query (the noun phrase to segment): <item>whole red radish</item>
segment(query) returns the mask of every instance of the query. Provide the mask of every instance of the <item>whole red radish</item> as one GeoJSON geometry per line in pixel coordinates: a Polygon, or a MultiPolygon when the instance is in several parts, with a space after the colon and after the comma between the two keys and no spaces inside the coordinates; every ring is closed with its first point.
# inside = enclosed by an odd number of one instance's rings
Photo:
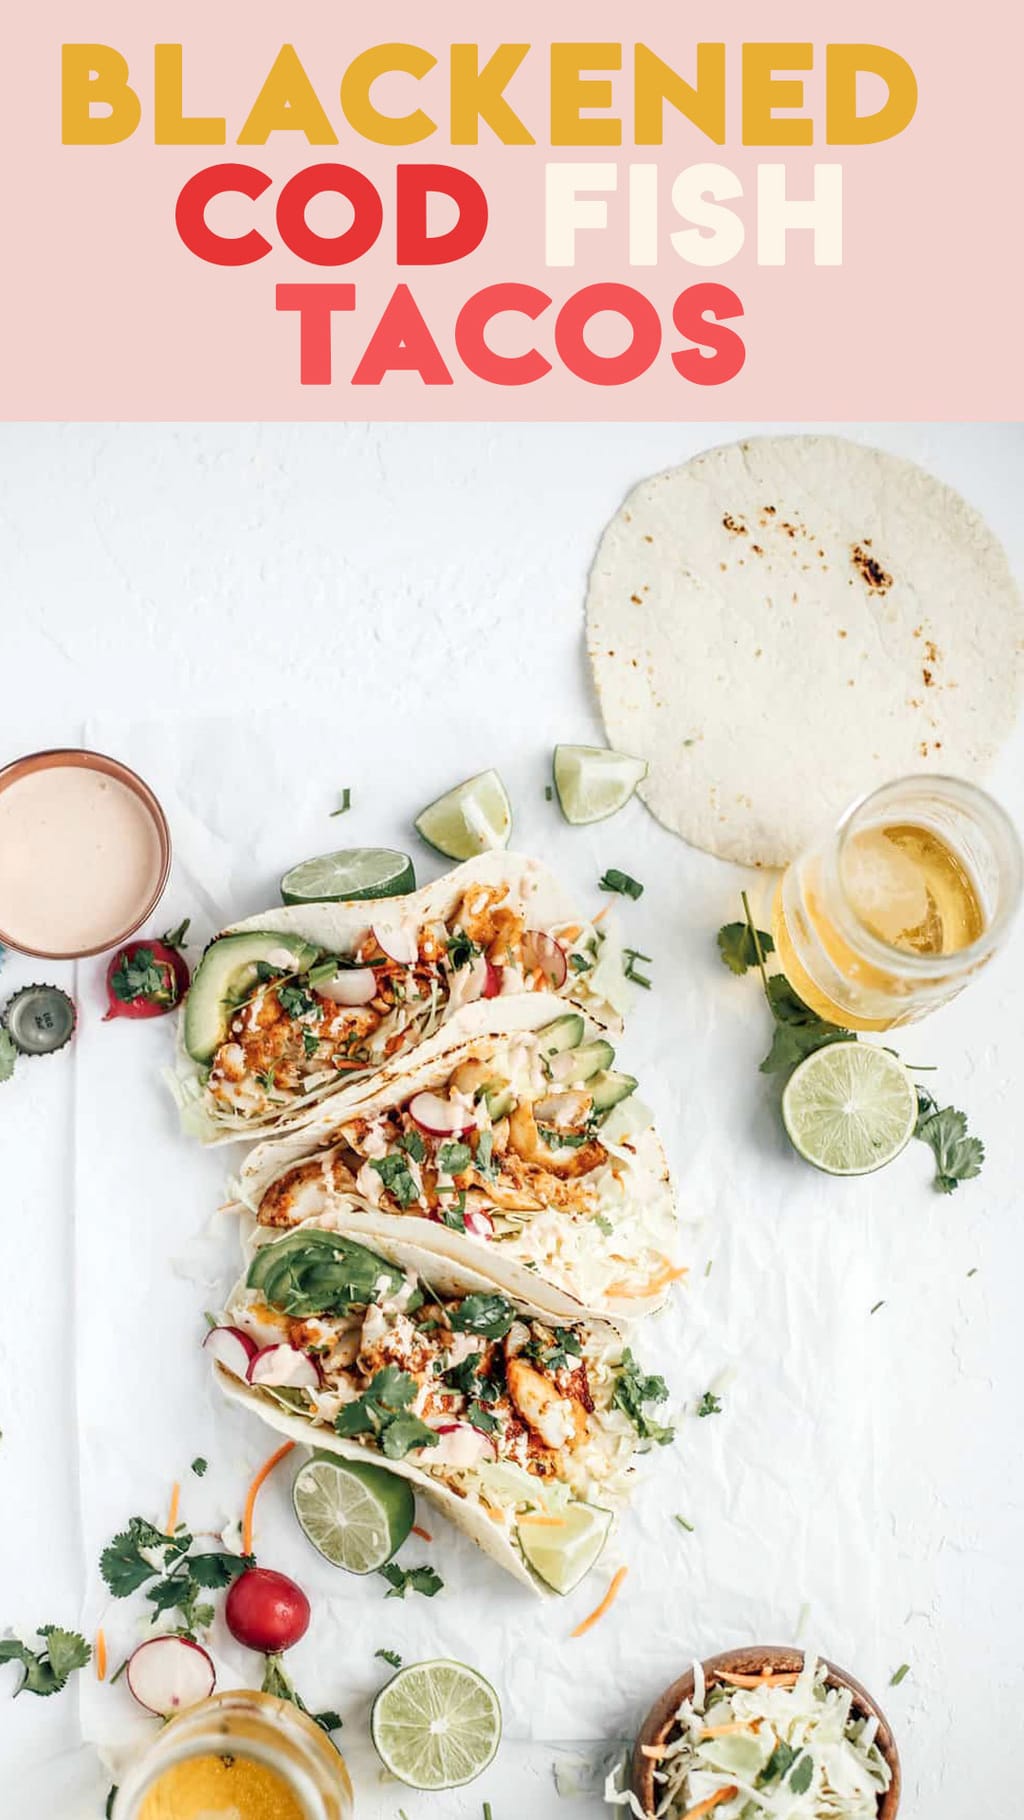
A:
{"type": "Polygon", "coordinates": [[[233,1637],[244,1646],[265,1654],[277,1654],[297,1644],[306,1632],[310,1621],[310,1606],[307,1597],[296,1583],[282,1573],[262,1568],[250,1568],[233,1581],[225,1603],[225,1620],[233,1637]]]}
{"type": "Polygon", "coordinates": [[[188,966],[179,949],[185,938],[190,919],[186,918],[177,928],[156,939],[146,938],[134,939],[117,950],[108,965],[106,981],[109,1006],[103,1021],[118,1017],[137,1019],[161,1016],[173,1010],[180,1002],[188,988],[190,976],[188,966]]]}

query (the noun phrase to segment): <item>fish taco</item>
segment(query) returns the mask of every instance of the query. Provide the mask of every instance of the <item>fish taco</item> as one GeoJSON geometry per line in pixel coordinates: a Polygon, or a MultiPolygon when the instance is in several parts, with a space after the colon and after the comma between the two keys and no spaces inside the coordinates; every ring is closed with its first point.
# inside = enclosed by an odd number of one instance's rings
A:
{"type": "Polygon", "coordinates": [[[569,998],[609,1025],[619,1023],[626,990],[619,953],[604,931],[577,917],[557,881],[541,863],[521,856],[493,853],[480,856],[408,896],[351,902],[288,905],[229,926],[206,950],[189,990],[182,1017],[182,1064],[175,1087],[186,1128],[208,1142],[275,1132],[304,1122],[323,1100],[386,1069],[467,1007],[540,991],[569,998]]]}
{"type": "Polygon", "coordinates": [[[282,1229],[337,1213],[347,1229],[395,1236],[478,1269],[541,1306],[564,1307],[566,1294],[592,1313],[632,1320],[662,1305],[680,1275],[678,1224],[668,1163],[647,1109],[635,1098],[636,1079],[614,1068],[615,1052],[604,1030],[551,994],[534,994],[475,1009],[476,1027],[467,1037],[462,1013],[411,1057],[400,1076],[337,1096],[319,1107],[301,1132],[255,1147],[237,1177],[237,1192],[263,1227],[282,1229]]]}
{"type": "Polygon", "coordinates": [[[223,1391],[287,1437],[347,1460],[372,1460],[412,1482],[520,1582],[537,1590],[569,1591],[596,1560],[630,1491],[638,1450],[673,1437],[653,1412],[668,1396],[661,1378],[644,1376],[615,1326],[572,1313],[561,1323],[523,1298],[498,1290],[487,1277],[396,1238],[376,1239],[372,1247],[349,1233],[310,1223],[283,1234],[258,1228],[250,1239],[248,1268],[207,1341],[223,1391]]]}

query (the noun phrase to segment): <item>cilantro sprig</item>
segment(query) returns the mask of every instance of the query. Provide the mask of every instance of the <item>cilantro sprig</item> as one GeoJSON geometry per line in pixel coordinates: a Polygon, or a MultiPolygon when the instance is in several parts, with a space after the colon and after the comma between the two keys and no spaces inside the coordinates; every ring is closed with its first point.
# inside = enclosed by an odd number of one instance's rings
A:
{"type": "Polygon", "coordinates": [[[644,1407],[645,1403],[662,1403],[668,1396],[667,1385],[660,1375],[644,1375],[630,1349],[626,1348],[623,1352],[613,1396],[613,1404],[627,1416],[640,1438],[661,1445],[666,1445],[674,1439],[674,1428],[658,1422],[644,1407]]]}
{"type": "Polygon", "coordinates": [[[152,1622],[165,1613],[179,1613],[178,1631],[193,1640],[214,1621],[214,1606],[202,1595],[211,1591],[224,1590],[255,1561],[252,1556],[238,1556],[224,1552],[190,1553],[195,1538],[187,1530],[179,1529],[170,1537],[143,1517],[132,1517],[126,1530],[116,1535],[100,1556],[100,1571],[113,1597],[126,1598],[146,1586],[146,1598],[154,1607],[152,1622]]]}
{"type": "Polygon", "coordinates": [[[404,1598],[409,1590],[432,1599],[444,1587],[444,1581],[430,1566],[403,1568],[395,1561],[390,1561],[376,1570],[387,1581],[390,1589],[386,1597],[404,1598]]]}
{"type": "Polygon", "coordinates": [[[968,1134],[966,1114],[950,1106],[941,1109],[932,1096],[918,1086],[917,1092],[919,1111],[914,1134],[931,1148],[936,1162],[934,1188],[942,1194],[952,1193],[961,1182],[978,1176],[985,1158],[985,1147],[981,1140],[968,1134]]]}
{"type": "Polygon", "coordinates": [[[22,1665],[24,1671],[14,1696],[25,1691],[44,1697],[60,1692],[67,1684],[71,1674],[86,1666],[91,1659],[92,1649],[80,1634],[54,1625],[40,1626],[36,1634],[42,1641],[42,1647],[36,1651],[19,1639],[0,1640],[0,1663],[16,1662],[22,1665]]]}

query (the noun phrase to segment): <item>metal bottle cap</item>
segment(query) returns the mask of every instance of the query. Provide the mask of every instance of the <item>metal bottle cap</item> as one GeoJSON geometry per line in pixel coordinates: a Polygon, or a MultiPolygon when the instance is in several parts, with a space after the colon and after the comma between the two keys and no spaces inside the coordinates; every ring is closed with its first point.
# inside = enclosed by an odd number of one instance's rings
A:
{"type": "Polygon", "coordinates": [[[27,1057],[52,1054],[68,1044],[75,1028],[76,1014],[73,1002],[59,987],[46,984],[33,984],[16,992],[3,1008],[2,1021],[18,1051],[27,1057]]]}

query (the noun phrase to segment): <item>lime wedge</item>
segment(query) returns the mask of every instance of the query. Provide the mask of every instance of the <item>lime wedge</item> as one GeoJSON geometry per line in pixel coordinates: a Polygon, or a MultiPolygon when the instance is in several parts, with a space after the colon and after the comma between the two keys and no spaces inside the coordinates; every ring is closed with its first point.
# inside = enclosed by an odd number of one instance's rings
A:
{"type": "Polygon", "coordinates": [[[416,830],[429,845],[446,857],[458,861],[464,861],[481,853],[507,847],[512,827],[512,813],[506,790],[497,772],[489,769],[461,783],[424,809],[414,823],[416,830]]]}
{"type": "Polygon", "coordinates": [[[524,1516],[518,1521],[518,1540],[523,1555],[536,1574],[553,1590],[563,1595],[572,1591],[593,1567],[603,1550],[611,1528],[612,1516],[609,1511],[584,1503],[568,1504],[555,1518],[538,1513],[536,1517],[524,1516]]]}
{"type": "Polygon", "coordinates": [[[391,849],[359,848],[339,851],[305,860],[288,871],[279,883],[283,904],[349,901],[389,897],[407,894],[415,889],[415,875],[412,861],[403,853],[391,849]]]}
{"type": "Polygon", "coordinates": [[[403,1667],[376,1697],[371,1714],[371,1735],[376,1749],[387,1771],[409,1786],[424,1790],[444,1790],[462,1786],[477,1777],[493,1761],[501,1736],[501,1711],[494,1689],[475,1671],[454,1661],[439,1659],[403,1667]]]}
{"type": "Polygon", "coordinates": [[[572,825],[583,825],[605,819],[621,809],[647,774],[648,766],[644,761],[608,749],[581,745],[559,745],[554,749],[553,770],[554,782],[563,816],[572,825]]]}
{"type": "Polygon", "coordinates": [[[319,1455],[301,1467],[293,1482],[293,1507],[303,1533],[322,1556],[336,1566],[356,1574],[370,1574],[388,1561],[407,1538],[415,1518],[414,1497],[408,1482],[377,1466],[319,1455]]]}
{"type": "Polygon", "coordinates": [[[860,1175],[880,1168],[900,1153],[914,1132],[918,1111],[916,1089],[903,1063],[882,1048],[855,1041],[839,1041],[814,1051],[793,1071],[782,1096],[782,1113],[786,1131],[799,1154],[817,1167],[833,1175],[860,1175]]]}

